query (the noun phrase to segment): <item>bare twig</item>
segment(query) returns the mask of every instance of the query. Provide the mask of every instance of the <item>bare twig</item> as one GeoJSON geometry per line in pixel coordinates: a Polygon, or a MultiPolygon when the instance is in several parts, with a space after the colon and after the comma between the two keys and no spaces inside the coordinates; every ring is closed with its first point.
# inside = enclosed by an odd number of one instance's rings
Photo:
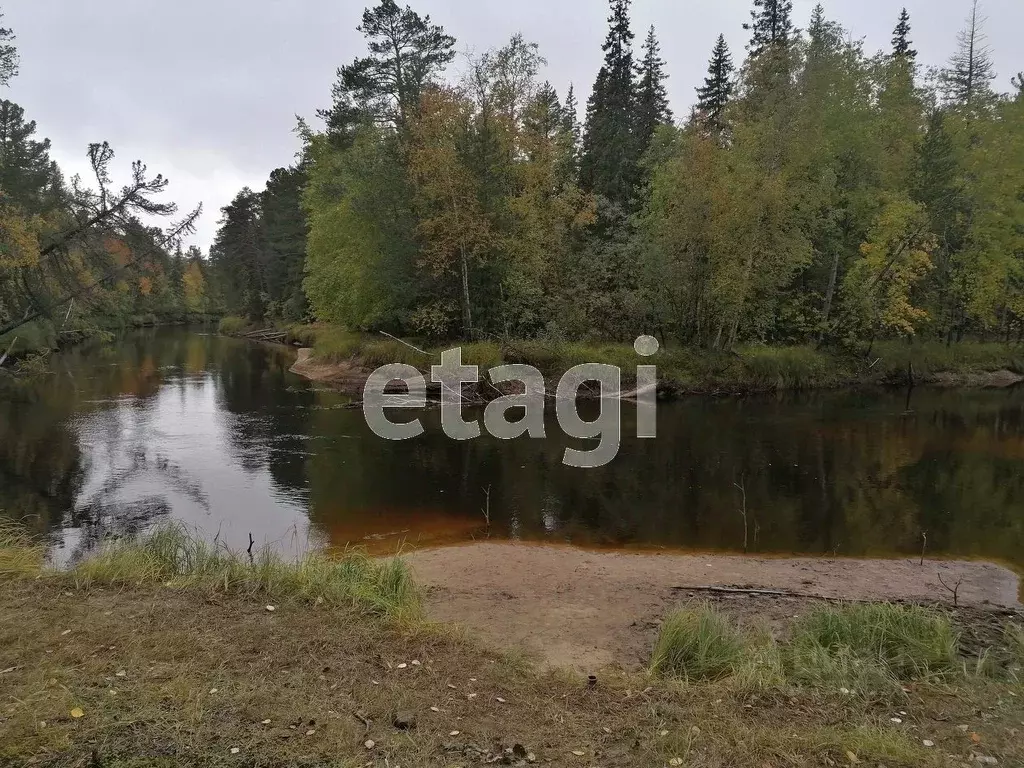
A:
{"type": "Polygon", "coordinates": [[[927,547],[927,531],[922,531],[922,545],[921,556],[919,564],[921,566],[923,566],[925,558],[927,547]]]}
{"type": "Polygon", "coordinates": [[[941,573],[938,573],[938,580],[943,587],[952,594],[954,606],[955,608],[959,607],[958,602],[958,597],[959,591],[963,583],[964,579],[963,575],[959,575],[958,579],[954,586],[949,586],[943,579],[941,573]]]}
{"type": "Polygon", "coordinates": [[[485,494],[486,503],[485,508],[481,510],[483,512],[487,526],[490,527],[491,523],[490,508],[490,501],[491,487],[489,484],[486,488],[482,489],[485,494]]]}
{"type": "Polygon", "coordinates": [[[744,532],[743,549],[744,553],[747,553],[749,548],[749,534],[747,508],[747,500],[745,486],[745,478],[741,476],[741,484],[733,483],[734,487],[741,491],[742,497],[742,506],[740,511],[743,521],[744,532]]]}

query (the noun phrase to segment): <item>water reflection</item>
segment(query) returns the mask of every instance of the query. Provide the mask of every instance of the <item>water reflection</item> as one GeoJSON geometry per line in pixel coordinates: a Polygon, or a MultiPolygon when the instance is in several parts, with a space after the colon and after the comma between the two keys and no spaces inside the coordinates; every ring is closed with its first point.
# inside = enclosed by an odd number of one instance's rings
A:
{"type": "Polygon", "coordinates": [[[796,397],[692,400],[660,406],[658,440],[636,441],[627,406],[621,455],[607,468],[578,470],[560,464],[567,441],[551,419],[546,440],[453,442],[442,435],[436,409],[422,414],[428,433],[414,442],[390,443],[373,436],[347,398],[290,375],[290,352],[176,329],[138,332],[107,348],[75,349],[55,359],[53,375],[36,385],[9,387],[0,397],[0,508],[54,535],[64,558],[78,557],[106,536],[129,535],[165,519],[184,520],[236,548],[245,549],[249,533],[289,551],[312,541],[392,551],[403,541],[422,544],[447,543],[485,536],[564,541],[595,546],[659,546],[821,554],[870,555],[918,554],[925,531],[931,553],[995,557],[1024,566],[1024,394],[1017,391],[946,392],[917,390],[908,404],[905,393],[825,393],[796,397]],[[489,489],[491,526],[484,524],[489,489]]]}

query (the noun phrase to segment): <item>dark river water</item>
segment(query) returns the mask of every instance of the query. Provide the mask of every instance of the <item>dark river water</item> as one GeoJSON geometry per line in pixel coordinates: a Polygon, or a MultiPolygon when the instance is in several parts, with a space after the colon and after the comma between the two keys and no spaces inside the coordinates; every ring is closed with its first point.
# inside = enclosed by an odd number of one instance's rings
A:
{"type": "Polygon", "coordinates": [[[988,557],[1024,567],[1024,391],[915,391],[908,403],[906,393],[848,392],[734,399],[697,398],[659,405],[657,440],[635,439],[635,407],[623,405],[624,437],[618,458],[601,469],[573,469],[560,463],[567,440],[551,417],[546,439],[452,441],[441,432],[437,410],[423,413],[426,435],[400,444],[375,437],[349,399],[289,373],[293,352],[181,329],[135,332],[106,347],[75,348],[54,357],[51,375],[32,383],[4,384],[0,392],[0,510],[51,536],[58,561],[75,559],[106,537],[136,533],[167,520],[182,521],[236,549],[246,549],[249,534],[286,552],[321,545],[361,545],[392,552],[400,546],[462,542],[486,536],[607,547],[654,547],[859,556],[920,554],[923,531],[931,554],[988,557]],[[485,526],[488,489],[491,526],[485,526]]]}

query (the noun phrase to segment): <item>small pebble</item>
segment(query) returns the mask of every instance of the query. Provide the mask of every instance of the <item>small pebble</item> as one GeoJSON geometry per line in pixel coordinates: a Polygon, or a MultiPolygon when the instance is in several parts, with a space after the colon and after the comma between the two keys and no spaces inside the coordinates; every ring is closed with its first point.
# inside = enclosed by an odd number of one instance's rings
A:
{"type": "Polygon", "coordinates": [[[924,739],[923,744],[926,748],[931,748],[935,746],[934,742],[930,740],[925,740],[924,739]]]}
{"type": "Polygon", "coordinates": [[[235,747],[236,748],[231,748],[230,752],[232,755],[239,754],[240,750],[239,748],[235,747]]]}
{"type": "Polygon", "coordinates": [[[266,611],[268,612],[272,612],[276,611],[276,607],[272,605],[267,605],[266,607],[266,611]]]}
{"type": "Polygon", "coordinates": [[[452,730],[449,735],[453,737],[456,736],[460,735],[460,731],[456,730],[452,730]]]}
{"type": "Polygon", "coordinates": [[[376,745],[374,741],[372,740],[368,740],[364,742],[364,745],[367,750],[372,750],[376,745]]]}

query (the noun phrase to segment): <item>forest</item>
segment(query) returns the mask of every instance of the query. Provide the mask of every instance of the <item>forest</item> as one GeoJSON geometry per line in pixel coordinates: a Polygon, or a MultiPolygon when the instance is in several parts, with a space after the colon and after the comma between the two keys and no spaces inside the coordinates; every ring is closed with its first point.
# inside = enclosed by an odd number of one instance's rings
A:
{"type": "MultiPolygon", "coordinates": [[[[77,176],[67,179],[50,156],[50,141],[37,136],[37,124],[26,117],[24,108],[8,99],[0,99],[0,358],[48,351],[62,344],[125,327],[184,321],[218,313],[221,305],[216,289],[207,283],[211,278],[209,263],[195,245],[182,251],[182,239],[192,233],[202,208],[180,215],[176,204],[163,199],[169,181],[160,174],[152,175],[141,161],[132,162],[130,177],[119,187],[112,177],[113,149],[105,141],[89,145],[86,151],[94,177],[87,181],[77,176]],[[163,219],[171,223],[162,227],[155,224],[163,219]]],[[[20,63],[13,30],[0,27],[0,88],[5,88],[18,73],[20,63]]]]}
{"type": "MultiPolygon", "coordinates": [[[[61,334],[229,313],[265,325],[318,322],[358,332],[378,331],[430,340],[630,341],[642,332],[691,348],[728,351],[740,345],[811,345],[853,350],[883,339],[1019,341],[1024,334],[1024,74],[996,76],[979,3],[964,0],[966,20],[944,68],[919,64],[908,12],[895,17],[891,48],[873,54],[819,4],[808,20],[794,18],[791,0],[752,0],[746,51],[731,52],[724,34],[709,40],[708,74],[688,106],[668,103],[666,66],[654,27],[638,38],[630,19],[631,0],[612,0],[603,63],[585,103],[571,84],[561,93],[546,78],[543,51],[518,33],[499,49],[462,57],[442,25],[393,0],[381,0],[361,16],[365,53],[342,67],[316,123],[299,120],[301,147],[292,166],[273,170],[263,190],[242,189],[222,213],[210,253],[181,246],[199,211],[178,217],[175,204],[161,200],[168,182],[139,163],[120,189],[109,176],[113,150],[103,142],[87,148],[95,179],[65,179],[20,106],[0,101],[0,346],[17,334],[53,341],[61,334]]],[[[16,76],[19,62],[13,30],[0,29],[0,84],[16,76]]]]}
{"type": "Polygon", "coordinates": [[[357,331],[382,331],[429,339],[631,340],[644,332],[691,347],[726,351],[739,344],[854,346],[877,339],[1020,340],[1024,325],[1024,74],[1007,77],[1003,93],[985,40],[983,8],[965,1],[966,22],[945,68],[919,65],[908,12],[895,17],[891,49],[873,54],[819,4],[810,19],[794,19],[791,0],[753,0],[745,56],[730,51],[724,35],[710,41],[708,74],[692,105],[670,105],[656,29],[638,39],[630,20],[630,0],[612,0],[603,63],[584,108],[572,85],[561,95],[544,77],[544,53],[518,33],[503,47],[476,56],[456,57],[456,40],[430,18],[390,0],[382,0],[361,17],[367,54],[340,68],[321,131],[300,122],[303,146],[294,167],[274,171],[263,192],[244,189],[226,208],[209,260],[222,273],[226,311],[261,321],[323,321],[357,331]]]}

